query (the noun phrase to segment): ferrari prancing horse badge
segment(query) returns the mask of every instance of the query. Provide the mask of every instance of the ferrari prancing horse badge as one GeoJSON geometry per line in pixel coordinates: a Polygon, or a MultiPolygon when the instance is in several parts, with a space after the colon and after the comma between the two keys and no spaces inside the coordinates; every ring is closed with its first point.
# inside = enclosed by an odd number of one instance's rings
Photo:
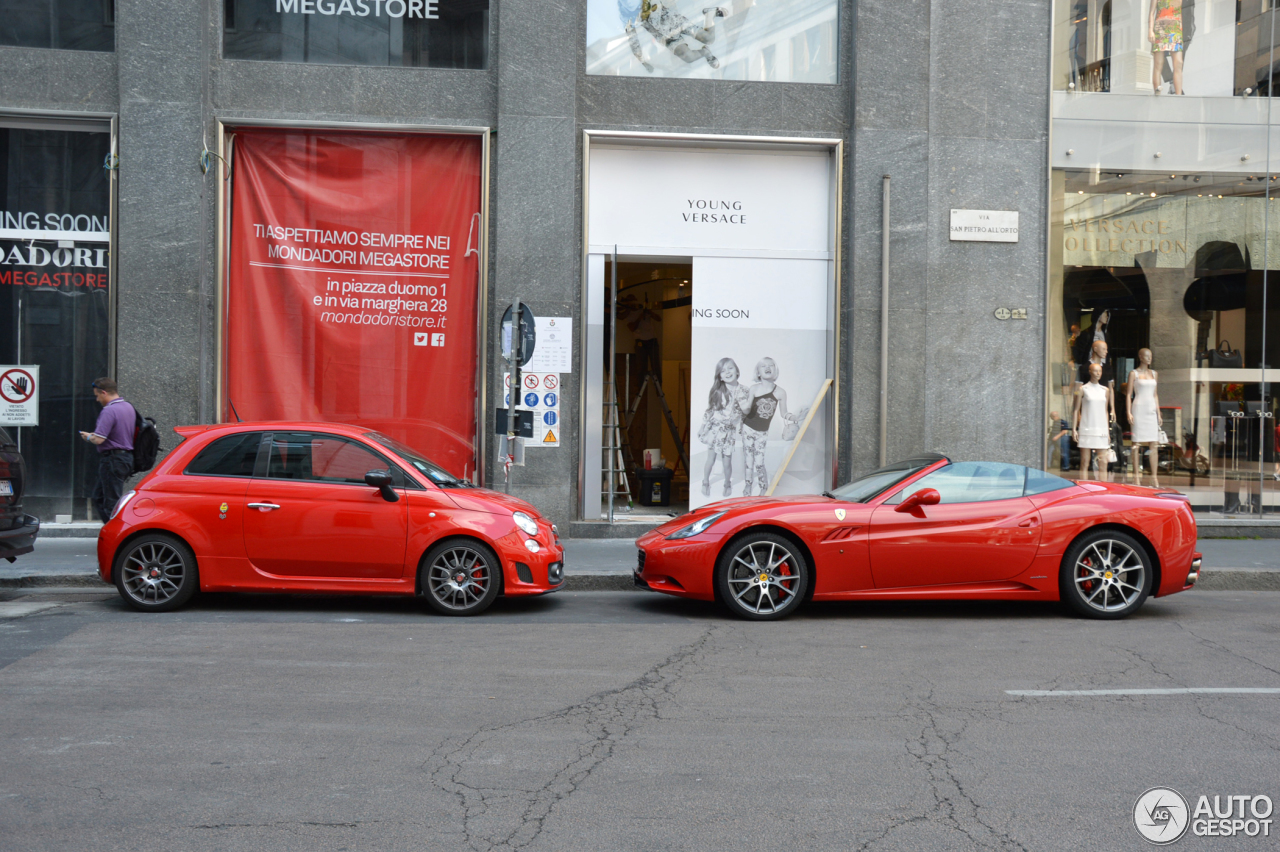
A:
{"type": "Polygon", "coordinates": [[[839,508],[834,510],[837,520],[844,521],[846,514],[846,510],[839,508]]]}

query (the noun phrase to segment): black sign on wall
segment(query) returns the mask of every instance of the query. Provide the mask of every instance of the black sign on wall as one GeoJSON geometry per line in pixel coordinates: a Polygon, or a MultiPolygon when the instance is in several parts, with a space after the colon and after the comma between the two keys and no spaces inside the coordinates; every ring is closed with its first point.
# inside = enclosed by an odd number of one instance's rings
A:
{"type": "Polygon", "coordinates": [[[489,28],[489,0],[224,0],[223,58],[327,64],[482,69],[487,67],[489,28]]]}

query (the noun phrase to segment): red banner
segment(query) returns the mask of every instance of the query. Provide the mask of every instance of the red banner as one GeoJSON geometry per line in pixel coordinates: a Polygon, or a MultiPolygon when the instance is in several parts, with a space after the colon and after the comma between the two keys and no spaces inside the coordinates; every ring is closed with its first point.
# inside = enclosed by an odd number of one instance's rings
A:
{"type": "Polygon", "coordinates": [[[224,419],[234,417],[229,402],[243,420],[294,420],[354,423],[382,432],[423,452],[455,475],[472,475],[475,469],[478,273],[481,224],[481,141],[473,136],[382,135],[315,131],[237,131],[234,142],[231,243],[227,301],[224,419]]]}

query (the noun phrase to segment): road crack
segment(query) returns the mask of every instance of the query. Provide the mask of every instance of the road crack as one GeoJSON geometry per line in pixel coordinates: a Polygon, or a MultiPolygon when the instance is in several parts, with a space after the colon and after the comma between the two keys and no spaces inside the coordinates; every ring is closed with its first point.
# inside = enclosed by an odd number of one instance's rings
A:
{"type": "Polygon", "coordinates": [[[682,680],[700,663],[717,628],[712,624],[696,641],[684,646],[624,687],[596,694],[579,703],[539,716],[479,730],[463,738],[452,738],[438,747],[429,762],[432,785],[454,797],[467,847],[480,852],[523,849],[537,839],[556,806],[566,801],[603,763],[613,756],[623,739],[646,722],[663,719],[664,707],[674,702],[682,680]],[[527,752],[532,742],[543,748],[550,743],[558,754],[540,762],[536,756],[523,762],[508,756],[527,752]]]}

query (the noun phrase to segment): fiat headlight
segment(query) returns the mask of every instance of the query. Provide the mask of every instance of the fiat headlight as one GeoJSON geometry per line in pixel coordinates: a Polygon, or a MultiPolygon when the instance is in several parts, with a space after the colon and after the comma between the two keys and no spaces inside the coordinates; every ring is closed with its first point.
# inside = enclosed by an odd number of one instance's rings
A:
{"type": "Polygon", "coordinates": [[[530,536],[535,536],[539,530],[536,521],[524,512],[514,512],[513,519],[516,525],[525,533],[530,536]]]}
{"type": "Polygon", "coordinates": [[[120,497],[115,505],[109,517],[109,520],[114,519],[132,498],[136,493],[136,491],[130,491],[120,497]]]}
{"type": "Polygon", "coordinates": [[[691,524],[686,526],[667,536],[667,540],[676,540],[688,538],[699,534],[705,531],[716,521],[725,515],[727,511],[722,511],[706,516],[691,524]]]}

